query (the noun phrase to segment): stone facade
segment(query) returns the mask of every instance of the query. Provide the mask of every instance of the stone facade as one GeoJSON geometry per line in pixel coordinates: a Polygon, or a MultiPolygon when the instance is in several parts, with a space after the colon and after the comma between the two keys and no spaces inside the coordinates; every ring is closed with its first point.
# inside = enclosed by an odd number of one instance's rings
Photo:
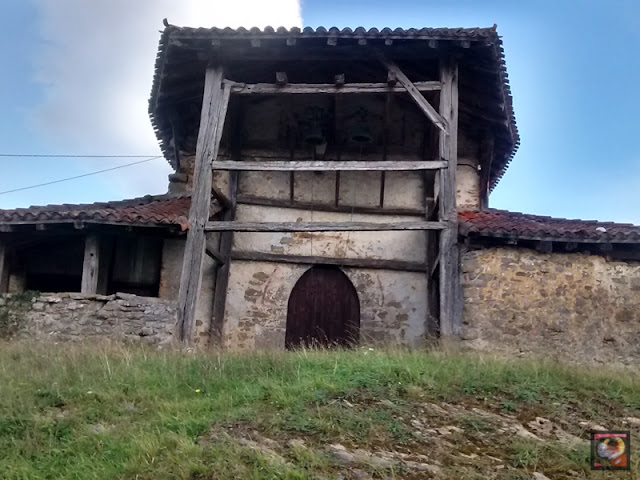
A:
{"type": "Polygon", "coordinates": [[[464,299],[462,344],[468,348],[517,354],[526,353],[543,356],[561,357],[583,362],[617,363],[630,364],[640,361],[640,263],[610,262],[600,256],[581,254],[540,253],[530,249],[501,247],[466,252],[462,258],[461,280],[464,299]]]}
{"type": "Polygon", "coordinates": [[[29,298],[23,293],[18,302],[15,295],[9,294],[0,296],[0,317],[4,335],[17,338],[65,340],[79,340],[104,338],[142,342],[150,344],[162,344],[170,342],[176,319],[176,302],[121,293],[109,296],[72,293],[56,293],[29,298]]]}

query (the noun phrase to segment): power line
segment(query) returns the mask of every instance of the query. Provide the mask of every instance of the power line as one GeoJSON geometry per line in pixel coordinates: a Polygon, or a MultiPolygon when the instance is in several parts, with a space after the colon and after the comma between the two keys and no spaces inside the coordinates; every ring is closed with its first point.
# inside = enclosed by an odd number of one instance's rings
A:
{"type": "Polygon", "coordinates": [[[0,157],[9,157],[16,158],[20,157],[37,158],[148,158],[153,155],[79,155],[71,154],[73,155],[55,154],[16,154],[0,153],[0,157]]]}
{"type": "Polygon", "coordinates": [[[76,176],[65,178],[43,183],[9,190],[3,191],[0,192],[0,195],[11,193],[59,183],[67,181],[86,177],[98,174],[123,168],[151,161],[163,157],[159,156],[155,156],[143,160],[121,165],[114,167],[76,176]]]}

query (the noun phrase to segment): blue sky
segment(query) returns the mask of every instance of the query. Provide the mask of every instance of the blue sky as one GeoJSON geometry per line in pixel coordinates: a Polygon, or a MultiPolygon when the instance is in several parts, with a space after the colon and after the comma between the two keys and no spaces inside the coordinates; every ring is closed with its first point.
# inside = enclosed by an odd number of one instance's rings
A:
{"type": "MultiPolygon", "coordinates": [[[[640,101],[637,85],[640,74],[640,3],[630,0],[590,1],[418,1],[304,0],[300,6],[293,0],[247,0],[234,6],[222,1],[120,0],[85,2],[78,0],[7,0],[0,7],[5,24],[0,33],[0,55],[6,65],[0,80],[1,128],[0,153],[126,154],[155,155],[159,154],[145,112],[161,21],[165,16],[175,24],[211,26],[296,25],[354,27],[492,26],[495,22],[503,38],[516,115],[522,143],[519,152],[489,201],[492,207],[555,216],[640,223],[640,148],[636,142],[640,101]]],[[[52,203],[103,201],[165,191],[168,168],[162,159],[110,173],[0,196],[0,208],[52,203]]],[[[1,159],[0,191],[80,174],[132,161],[125,159],[1,159]]]]}

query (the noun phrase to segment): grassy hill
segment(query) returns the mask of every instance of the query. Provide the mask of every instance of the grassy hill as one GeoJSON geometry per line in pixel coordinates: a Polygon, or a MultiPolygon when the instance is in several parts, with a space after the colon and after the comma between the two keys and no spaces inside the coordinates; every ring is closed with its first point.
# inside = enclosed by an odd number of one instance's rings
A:
{"type": "Polygon", "coordinates": [[[231,354],[168,352],[118,345],[4,343],[0,345],[0,479],[211,479],[398,478],[505,479],[552,478],[640,478],[640,454],[632,456],[632,474],[589,472],[588,431],[595,426],[632,429],[632,444],[640,432],[640,376],[624,371],[574,367],[547,362],[418,351],[357,349],[353,351],[315,351],[231,354]]]}

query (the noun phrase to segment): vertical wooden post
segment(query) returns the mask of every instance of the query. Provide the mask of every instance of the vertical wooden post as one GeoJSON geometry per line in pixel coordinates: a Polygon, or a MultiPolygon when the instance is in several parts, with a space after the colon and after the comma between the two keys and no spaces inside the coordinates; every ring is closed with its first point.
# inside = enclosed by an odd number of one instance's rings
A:
{"type": "Polygon", "coordinates": [[[229,99],[230,88],[222,84],[223,70],[221,66],[206,68],[205,85],[199,131],[197,140],[193,187],[189,217],[189,229],[186,240],[178,300],[176,333],[178,338],[186,344],[192,344],[195,333],[195,318],[198,299],[202,281],[202,274],[206,243],[204,227],[209,218],[211,199],[212,175],[212,162],[217,156],[229,99]]]}
{"type": "Polygon", "coordinates": [[[97,235],[93,234],[90,234],[85,237],[84,257],[81,284],[81,293],[89,294],[93,294],[97,293],[98,280],[99,276],[99,239],[97,235]]]}
{"type": "Polygon", "coordinates": [[[8,247],[4,241],[0,240],[0,294],[7,293],[8,289],[9,279],[9,251],[8,247]]]}
{"type": "Polygon", "coordinates": [[[440,74],[442,86],[440,96],[440,114],[447,123],[447,130],[439,132],[439,145],[440,157],[448,162],[448,168],[440,170],[439,214],[441,220],[447,222],[448,226],[440,233],[440,334],[444,337],[459,334],[461,329],[461,310],[459,306],[459,275],[457,239],[458,235],[456,197],[457,141],[458,111],[458,69],[456,61],[451,55],[441,60],[440,69],[440,74]]]}
{"type": "MultiPolygon", "coordinates": [[[[231,262],[231,255],[234,235],[234,231],[225,231],[220,234],[219,252],[226,259],[225,263],[217,265],[213,305],[212,309],[211,336],[221,343],[231,262]]],[[[232,105],[230,116],[230,126],[231,130],[230,143],[231,157],[236,161],[241,160],[242,140],[242,127],[244,112],[244,101],[237,97],[232,105]]],[[[223,221],[233,221],[236,217],[238,187],[240,171],[229,171],[227,196],[229,203],[223,217],[223,221]]],[[[294,179],[293,174],[290,178],[290,201],[293,202],[293,189],[294,179]]],[[[291,146],[291,154],[293,157],[293,146],[291,146]]]]}

